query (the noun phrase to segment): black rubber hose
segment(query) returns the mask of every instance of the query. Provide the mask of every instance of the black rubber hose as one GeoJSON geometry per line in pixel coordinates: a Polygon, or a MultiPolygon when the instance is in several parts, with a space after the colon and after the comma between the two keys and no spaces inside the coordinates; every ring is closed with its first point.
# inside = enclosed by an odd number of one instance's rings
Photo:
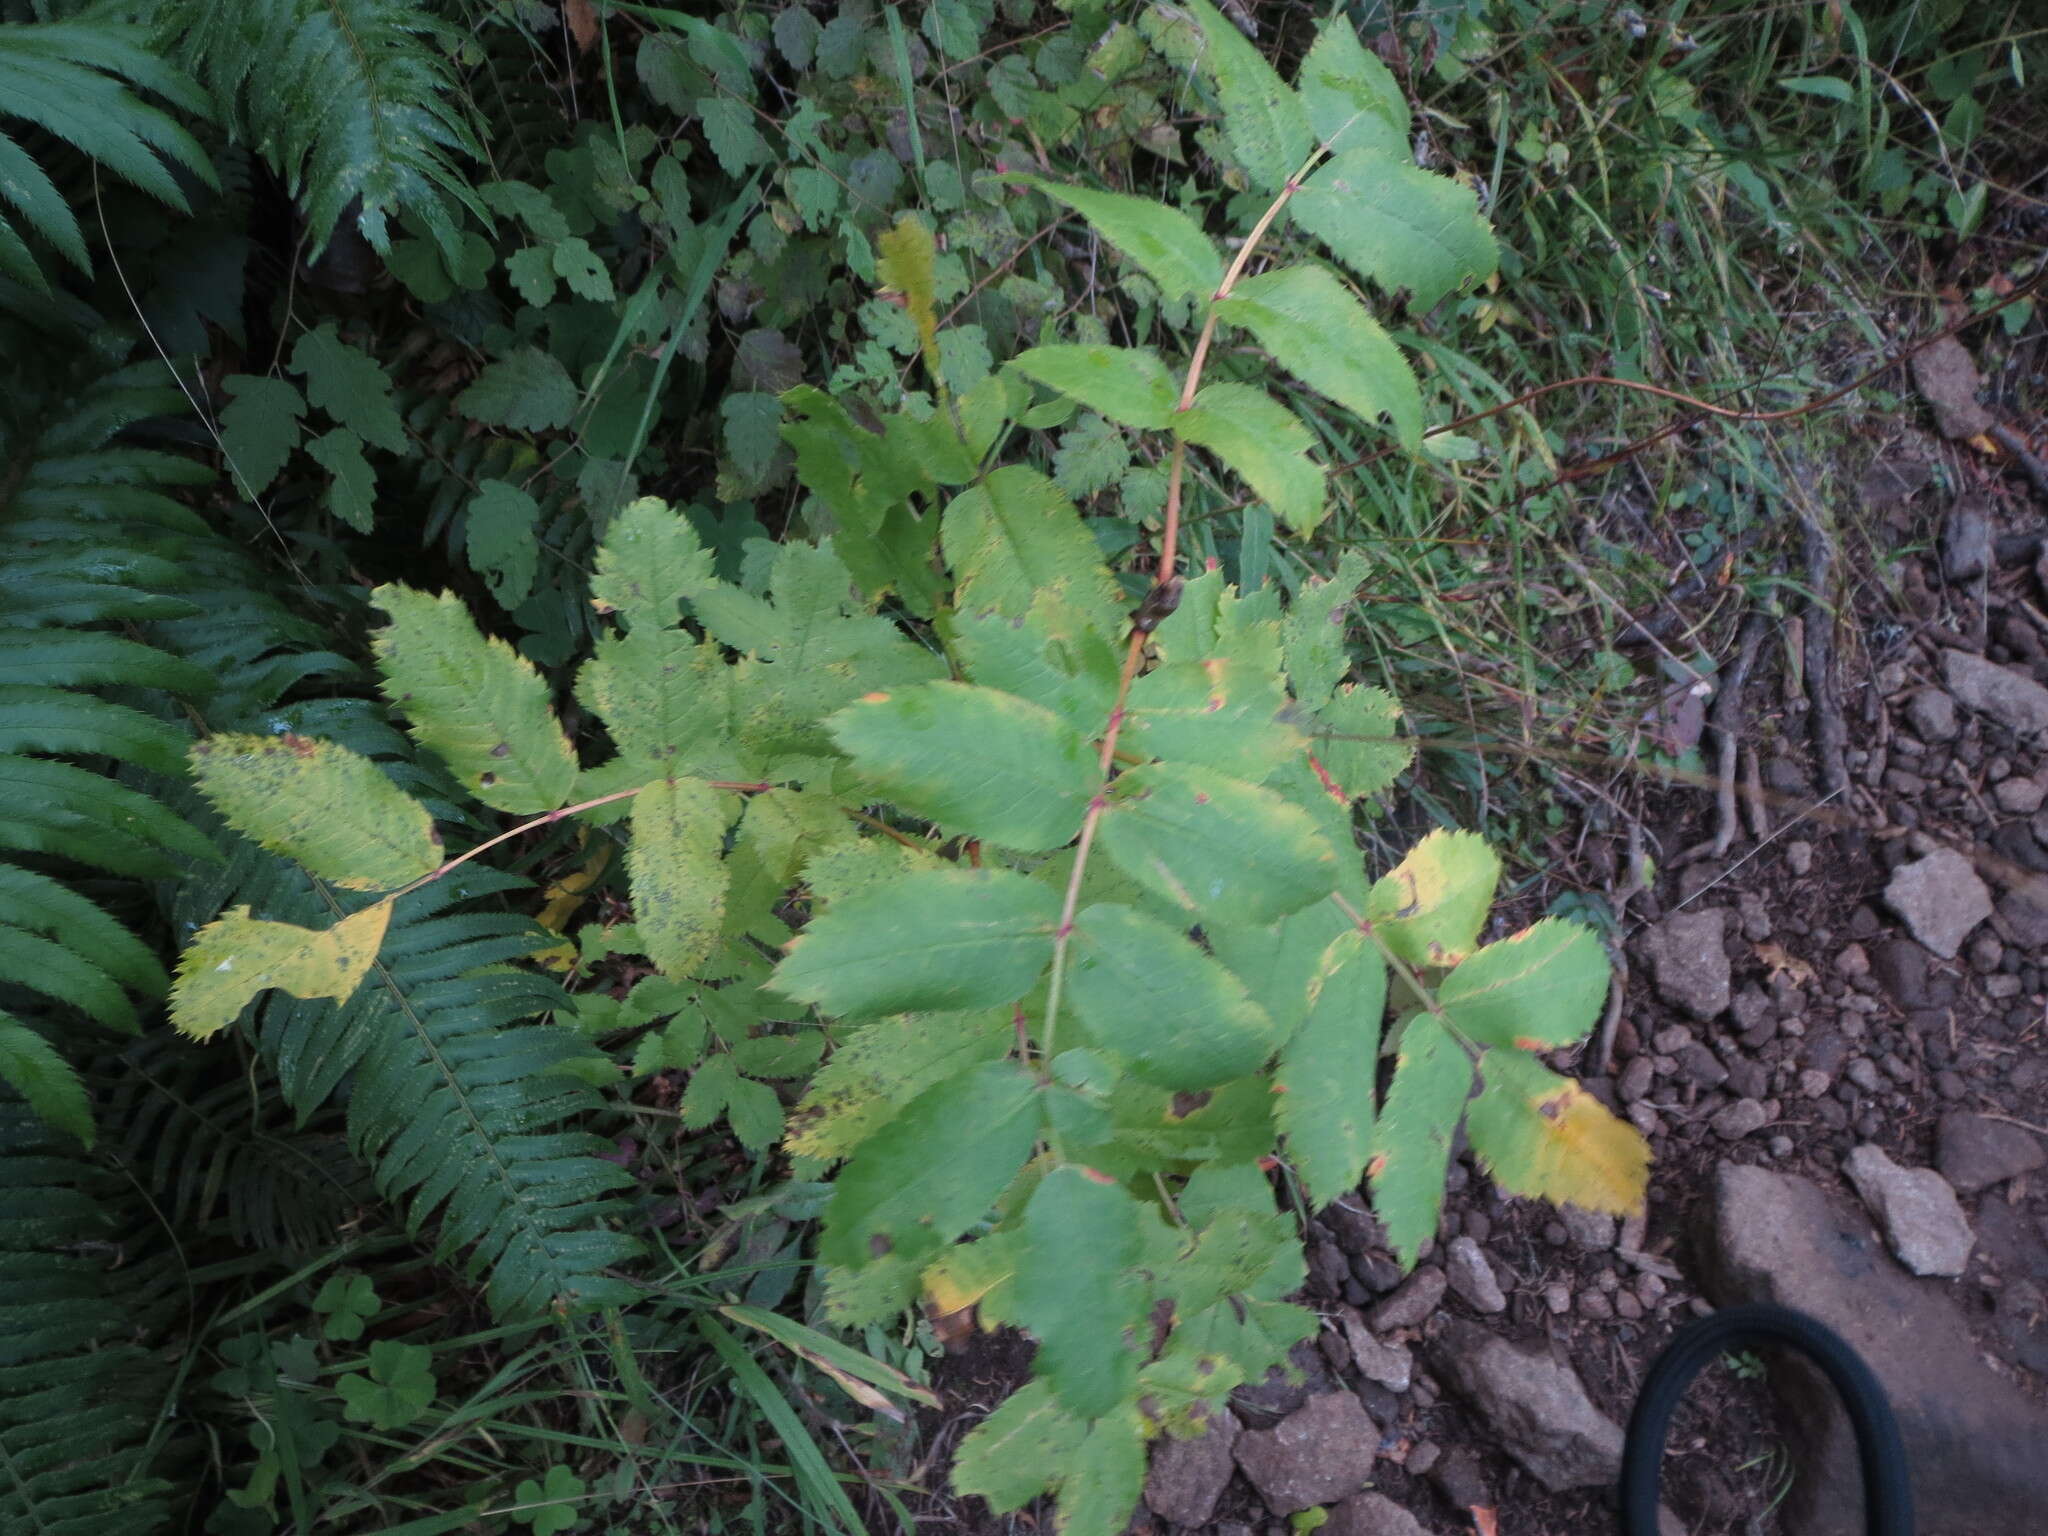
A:
{"type": "Polygon", "coordinates": [[[1805,1314],[1772,1304],[1751,1304],[1720,1310],[1683,1328],[1655,1362],[1639,1393],[1626,1434],[1620,1487],[1623,1536],[1657,1536],[1661,1461],[1671,1418],[1689,1383],[1702,1368],[1725,1351],[1758,1346],[1783,1346],[1807,1356],[1827,1375],[1847,1410],[1859,1454],[1867,1536],[1911,1536],[1913,1520],[1908,1468],[1896,1421],[1882,1388],[1871,1369],[1839,1335],[1805,1314]]]}

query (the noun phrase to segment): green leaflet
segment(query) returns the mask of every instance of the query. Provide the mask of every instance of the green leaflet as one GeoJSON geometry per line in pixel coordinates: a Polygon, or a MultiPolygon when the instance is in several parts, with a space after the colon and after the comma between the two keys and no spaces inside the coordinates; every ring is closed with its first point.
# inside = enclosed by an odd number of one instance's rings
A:
{"type": "Polygon", "coordinates": [[[602,637],[577,677],[576,698],[601,718],[619,750],[618,763],[639,766],[621,769],[640,778],[679,773],[730,780],[746,777],[746,765],[734,738],[734,670],[713,642],[698,640],[683,630],[645,627],[625,635],[602,637]]]}
{"type": "Polygon", "coordinates": [[[1146,1469],[1143,1421],[1134,1405],[1125,1404],[1089,1426],[1087,1436],[1077,1451],[1064,1463],[1058,1496],[1058,1531],[1061,1536],[1118,1536],[1127,1527],[1142,1494],[1146,1469]]]}
{"type": "Polygon", "coordinates": [[[1325,21],[1295,80],[1316,140],[1332,155],[1356,149],[1373,150],[1396,156],[1409,154],[1408,131],[1411,113],[1399,84],[1384,62],[1361,45],[1353,22],[1346,16],[1334,15],[1325,21]]]}
{"type": "Polygon", "coordinates": [[[994,613],[952,617],[952,648],[969,680],[1039,703],[1088,736],[1102,730],[1115,700],[1120,662],[1108,633],[1057,591],[1040,593],[1023,616],[1013,618],[994,613]]]}
{"type": "Polygon", "coordinates": [[[93,960],[60,942],[0,923],[0,975],[13,984],[71,1006],[108,1028],[131,1034],[140,1032],[134,1007],[116,981],[93,960]]]}
{"type": "Polygon", "coordinates": [[[1220,286],[1223,274],[1222,258],[1194,220],[1178,210],[1145,198],[1058,184],[1030,174],[1014,174],[1007,179],[1030,186],[1078,211],[1096,231],[1131,258],[1152,278],[1166,299],[1207,299],[1220,286]]]}
{"type": "Polygon", "coordinates": [[[1412,451],[1421,443],[1422,411],[1419,389],[1406,359],[1365,307],[1327,270],[1319,266],[1293,266],[1239,281],[1229,298],[1214,305],[1218,317],[1249,329],[1278,363],[1366,423],[1389,424],[1397,440],[1412,451]]]}
{"type": "Polygon", "coordinates": [[[1287,717],[1289,704],[1276,674],[1227,657],[1166,664],[1137,679],[1130,690],[1125,726],[1118,745],[1147,756],[1194,764],[1257,783],[1308,743],[1287,717]]]}
{"type": "Polygon", "coordinates": [[[1287,1038],[1292,1036],[1308,1015],[1312,986],[1324,973],[1326,956],[1335,942],[1356,929],[1334,901],[1316,902],[1274,923],[1256,924],[1223,920],[1203,924],[1203,936],[1212,952],[1240,978],[1287,1038]]]}
{"type": "Polygon", "coordinates": [[[1597,1020],[1607,993],[1610,969],[1606,954],[1592,930],[1582,925],[1548,917],[1510,937],[1479,949],[1448,975],[1438,989],[1439,1003],[1452,1024],[1471,1039],[1488,1045],[1532,1049],[1565,1045],[1582,1038],[1597,1020]]]}
{"type": "Polygon", "coordinates": [[[689,975],[709,957],[718,942],[724,911],[729,868],[721,856],[731,796],[722,796],[700,780],[669,778],[647,784],[634,798],[628,860],[635,926],[648,956],[664,974],[679,978],[689,975]]]}
{"type": "Polygon", "coordinates": [[[1577,1083],[1553,1073],[1519,1050],[1491,1049],[1479,1058],[1484,1087],[1471,1104],[1466,1127],[1472,1146],[1490,1175],[1508,1192],[1622,1215],[1641,1208],[1647,1181],[1649,1147],[1633,1126],[1617,1118],[1577,1083]]]}
{"type": "Polygon", "coordinates": [[[1413,1265],[1420,1244],[1436,1232],[1452,1138],[1474,1079],[1472,1065],[1462,1046],[1429,1014],[1416,1014],[1407,1020],[1400,1037],[1395,1074],[1373,1134],[1369,1168],[1376,1211],[1387,1228],[1388,1240],[1404,1267],[1413,1265]]]}
{"type": "Polygon", "coordinates": [[[1256,1071],[1280,1042],[1279,1030],[1236,978],[1182,934],[1128,907],[1096,904],[1076,915],[1070,981],[1073,1006],[1094,1041],[1128,1059],[1132,1072],[1146,1082],[1178,1091],[1211,1088],[1256,1071]]]}
{"type": "Polygon", "coordinates": [[[197,785],[230,825],[271,851],[292,859],[316,876],[352,890],[390,891],[432,873],[442,862],[443,848],[425,808],[391,782],[375,763],[333,743],[292,735],[264,737],[223,733],[193,744],[190,756],[197,785]]]}
{"type": "Polygon", "coordinates": [[[291,368],[305,376],[306,400],[364,441],[393,453],[404,453],[409,445],[405,430],[391,399],[391,382],[378,362],[339,337],[332,321],[301,335],[293,351],[291,368]]]}
{"type": "Polygon", "coordinates": [[[1066,496],[1043,474],[1024,466],[1003,466],[955,497],[942,513],[941,549],[957,580],[955,607],[968,613],[990,610],[1011,618],[1023,617],[1042,595],[1053,594],[1099,624],[1111,625],[1120,599],[1115,580],[1103,564],[1101,550],[1066,496]]]}
{"type": "Polygon", "coordinates": [[[1205,46],[1202,60],[1214,79],[1222,107],[1225,135],[1237,160],[1258,189],[1276,194],[1302,166],[1315,144],[1303,103],[1245,37],[1206,0],[1183,0],[1183,8],[1192,13],[1202,30],[1205,46]]]}
{"type": "Polygon", "coordinates": [[[900,294],[915,327],[925,364],[936,378],[939,366],[935,304],[934,243],[930,230],[913,214],[906,211],[877,241],[876,274],[883,286],[900,294]]]}
{"type": "Polygon", "coordinates": [[[544,813],[566,804],[577,774],[575,754],[552,714],[545,683],[535,669],[502,641],[481,635],[462,600],[447,592],[435,598],[392,583],[375,589],[371,600],[391,615],[392,623],[372,637],[386,697],[407,717],[414,738],[441,757],[476,797],[496,809],[517,814],[544,813]]]}
{"type": "Polygon", "coordinates": [[[180,1032],[202,1041],[233,1022],[249,1000],[273,986],[302,999],[329,998],[346,1003],[375,961],[391,917],[392,901],[388,898],[338,921],[326,930],[312,930],[292,924],[253,919],[247,906],[234,907],[200,931],[183,952],[170,1000],[171,1019],[180,1032]]]}
{"type": "Polygon", "coordinates": [[[577,388],[561,362],[551,353],[529,345],[485,367],[474,381],[456,397],[455,406],[466,415],[484,424],[519,431],[535,432],[567,426],[576,410],[577,388]]]}
{"type": "Polygon", "coordinates": [[[932,1085],[1004,1055],[1014,1042],[1013,1020],[1002,1010],[976,1013],[896,1015],[861,1024],[849,1031],[828,1061],[813,1076],[793,1117],[786,1148],[792,1155],[836,1159],[844,1157],[893,1120],[902,1107],[932,1085]]]}
{"type": "Polygon", "coordinates": [[[286,380],[240,374],[227,376],[221,384],[234,399],[222,410],[220,422],[223,452],[237,478],[243,495],[253,500],[268,489],[301,439],[300,422],[308,408],[298,389],[286,380]]]}
{"type": "Polygon", "coordinates": [[[1118,1182],[1095,1170],[1069,1166],[1047,1172],[1025,1207],[1022,1220],[1023,1245],[1009,1308],[1011,1317],[1039,1340],[1033,1373],[1049,1382],[1064,1408],[1085,1421],[1104,1417],[1129,1396],[1136,1374],[1143,1295],[1128,1272],[1138,1255],[1138,1203],[1118,1182]]]}
{"type": "Polygon", "coordinates": [[[1324,471],[1308,455],[1313,440],[1308,430],[1289,409],[1254,387],[1235,383],[1213,383],[1201,388],[1190,407],[1172,418],[1178,436],[1212,451],[1243,478],[1293,532],[1303,535],[1313,532],[1326,511],[1324,471]]]}
{"type": "Polygon", "coordinates": [[[1059,893],[1022,875],[1000,870],[941,869],[920,871],[835,903],[790,944],[772,983],[787,995],[843,1016],[866,1016],[923,1010],[971,1009],[1011,1004],[1028,991],[1051,958],[1053,928],[1059,916],[1059,893]]]}
{"type": "Polygon", "coordinates": [[[1399,701],[1382,689],[1345,683],[1316,712],[1309,745],[1327,777],[1351,799],[1378,794],[1391,787],[1413,758],[1414,742],[1398,735],[1399,701]]]}
{"type": "Polygon", "coordinates": [[[600,545],[589,592],[593,606],[601,613],[615,613],[627,631],[673,627],[679,622],[678,603],[713,581],[713,560],[688,520],[657,498],[637,499],[619,512],[600,545]]]}
{"type": "Polygon", "coordinates": [[[936,681],[899,692],[873,694],[831,717],[827,728],[858,769],[897,805],[944,827],[1025,852],[1041,852],[1062,846],[1073,838],[1101,779],[1094,755],[1079,733],[1043,707],[994,689],[936,681]]]}
{"type": "Polygon", "coordinates": [[[1364,935],[1354,929],[1339,936],[1325,952],[1309,984],[1311,1000],[1303,1023],[1283,1049],[1274,1074],[1276,1120],[1287,1139],[1288,1152],[1308,1191],[1310,1207],[1321,1208],[1356,1187],[1368,1159],[1374,1116],[1377,1062],[1387,989],[1386,967],[1378,951],[1364,935]]]}
{"type": "Polygon", "coordinates": [[[1128,875],[1188,913],[1191,920],[1271,921],[1335,890],[1339,876],[1338,856],[1305,812],[1268,790],[1206,769],[1156,762],[1124,772],[1113,784],[1110,812],[1103,819],[1099,835],[1104,849],[1128,875]]]}
{"type": "Polygon", "coordinates": [[[1393,954],[1412,965],[1439,967],[1457,964],[1472,952],[1491,905],[1500,871],[1499,858],[1478,834],[1440,829],[1429,834],[1390,872],[1372,886],[1365,915],[1374,923],[1375,933],[1393,954]]]}
{"type": "Polygon", "coordinates": [[[1479,211],[1473,192],[1449,178],[1419,169],[1407,157],[1361,148],[1340,154],[1310,178],[1290,204],[1297,223],[1324,242],[1355,273],[1378,284],[1391,298],[1406,292],[1411,313],[1425,314],[1448,292],[1482,282],[1496,271],[1499,255],[1490,227],[1479,211]]]}
{"type": "Polygon", "coordinates": [[[333,477],[329,486],[327,502],[331,512],[359,533],[369,533],[374,525],[374,472],[362,452],[362,441],[352,430],[338,428],[306,442],[307,454],[333,477]]]}
{"type": "Polygon", "coordinates": [[[504,480],[488,479],[481,481],[466,510],[466,548],[471,567],[485,576],[495,600],[508,611],[517,608],[530,594],[539,566],[540,547],[535,525],[541,509],[528,492],[504,480]]]}
{"type": "Polygon", "coordinates": [[[1061,1407],[1047,1382],[1034,1379],[1015,1391],[960,1442],[951,1476],[955,1492],[982,1497],[998,1515],[1014,1511],[1054,1485],[1086,1440],[1089,1428],[1061,1407]]]}
{"type": "Polygon", "coordinates": [[[1178,392],[1172,376],[1154,353],[1143,349],[1108,346],[1063,344],[1034,347],[1013,358],[1010,366],[1030,378],[1072,398],[1112,420],[1141,429],[1164,429],[1174,417],[1178,392]]]}
{"type": "Polygon", "coordinates": [[[1295,593],[1283,623],[1285,671],[1295,698],[1308,709],[1320,709],[1351,666],[1345,638],[1349,609],[1370,569],[1364,552],[1349,548],[1341,557],[1333,578],[1310,577],[1295,593]]]}
{"type": "Polygon", "coordinates": [[[838,1175],[819,1239],[819,1255],[826,1263],[857,1269],[879,1259],[920,1257],[938,1251],[982,1218],[1031,1153],[1039,1131],[1036,1086],[1029,1073],[1013,1062],[994,1062],[933,1086],[907,1105],[893,1121],[866,1141],[838,1175]]]}
{"type": "Polygon", "coordinates": [[[42,1035],[0,1009],[0,1077],[47,1123],[72,1135],[90,1148],[95,1138],[90,1100],[77,1073],[42,1035]]]}

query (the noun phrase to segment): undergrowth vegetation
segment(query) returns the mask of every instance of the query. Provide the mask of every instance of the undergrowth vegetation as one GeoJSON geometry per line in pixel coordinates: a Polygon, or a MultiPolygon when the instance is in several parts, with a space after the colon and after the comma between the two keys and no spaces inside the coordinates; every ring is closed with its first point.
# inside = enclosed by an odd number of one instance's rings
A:
{"type": "Polygon", "coordinates": [[[1687,767],[1664,703],[1712,663],[1684,633],[1632,650],[1623,635],[1681,577],[1772,601],[1773,511],[1828,446],[1820,417],[1765,423],[1884,355],[1895,293],[1931,285],[1880,260],[1983,234],[2012,194],[1985,155],[1998,105],[2040,69],[2041,34],[1962,4],[1651,8],[1499,0],[1406,10],[964,0],[678,9],[613,0],[262,0],[0,4],[0,1362],[0,1528],[53,1532],[907,1529],[954,1490],[1007,1512],[1049,1493],[1070,1532],[1120,1531],[1158,1436],[1182,1434],[1306,1335],[1299,1217],[1364,1185],[1405,1263],[1432,1241],[1455,1136],[1508,1192],[1623,1211],[1642,1198],[1645,1147],[1568,1075],[1608,993],[1600,904],[1553,867],[1561,801],[1601,817],[1622,769],[1687,767]],[[1007,1324],[1036,1341],[1031,1378],[937,1465],[924,1418],[944,1341],[1007,1324]]]}

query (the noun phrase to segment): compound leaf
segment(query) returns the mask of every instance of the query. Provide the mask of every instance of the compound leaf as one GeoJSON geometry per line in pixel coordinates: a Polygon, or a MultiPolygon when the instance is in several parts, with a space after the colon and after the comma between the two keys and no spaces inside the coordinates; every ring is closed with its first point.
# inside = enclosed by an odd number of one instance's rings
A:
{"type": "Polygon", "coordinates": [[[619,512],[601,543],[590,587],[591,603],[602,613],[615,613],[628,630],[674,627],[679,621],[678,601],[706,587],[713,579],[713,558],[689,521],[658,498],[646,497],[635,500],[619,512]]]}
{"type": "Polygon", "coordinates": [[[1388,1240],[1404,1267],[1413,1266],[1421,1241],[1434,1235],[1438,1223],[1452,1138],[1471,1089],[1473,1069],[1463,1047],[1430,1015],[1418,1014],[1409,1019],[1400,1037],[1395,1074],[1372,1137],[1372,1153],[1368,1163],[1376,1210],[1387,1230],[1388,1240]]]}
{"type": "Polygon", "coordinates": [[[1446,977],[1438,989],[1439,1002],[1450,1022],[1468,1037],[1490,1046],[1542,1049],[1568,1044],[1581,1038],[1599,1017],[1610,981],[1608,958],[1594,932],[1583,925],[1548,917],[1510,937],[1477,950],[1446,977]]]}
{"type": "Polygon", "coordinates": [[[1425,314],[1449,291],[1484,281],[1498,268],[1498,253],[1492,232],[1477,206],[1473,192],[1450,178],[1422,170],[1406,157],[1368,148],[1343,152],[1309,178],[1291,204],[1297,223],[1324,242],[1344,264],[1393,296],[1406,292],[1411,312],[1425,314]]]}
{"type": "Polygon", "coordinates": [[[1345,683],[1316,712],[1309,745],[1328,778],[1351,799],[1377,794],[1390,787],[1413,759],[1414,743],[1398,735],[1399,701],[1380,688],[1345,683]]]}
{"type": "Polygon", "coordinates": [[[1012,619],[1022,617],[1042,595],[1052,593],[1105,622],[1119,604],[1118,588],[1103,562],[1101,548],[1058,486],[1035,469],[1014,465],[995,469],[982,482],[963,491],[946,506],[941,523],[941,549],[959,584],[954,606],[964,612],[994,611],[1012,619]]]}
{"type": "Polygon", "coordinates": [[[1404,356],[1366,309],[1326,268],[1306,265],[1271,271],[1242,281],[1215,308],[1219,317],[1248,329],[1284,368],[1364,422],[1388,425],[1402,446],[1413,449],[1421,443],[1422,407],[1416,379],[1404,356]]]}
{"type": "Polygon", "coordinates": [[[1574,1204],[1586,1209],[1624,1214],[1640,1209],[1646,1189],[1649,1148],[1633,1126],[1617,1118],[1576,1082],[1551,1072],[1521,1051],[1492,1048],[1481,1055],[1482,1090],[1472,1104],[1466,1124],[1471,1144],[1494,1181],[1510,1193],[1574,1204]]]}
{"type": "Polygon", "coordinates": [[[1036,176],[1021,174],[1009,178],[1033,187],[1080,213],[1099,234],[1134,260],[1157,285],[1166,299],[1207,299],[1221,284],[1224,268],[1216,248],[1192,218],[1176,209],[1146,198],[1057,184],[1036,176]]]}
{"type": "Polygon", "coordinates": [[[1164,429],[1174,415],[1178,393],[1171,375],[1156,355],[1147,350],[1101,345],[1059,344],[1031,348],[1012,359],[1012,368],[1117,422],[1142,429],[1164,429]]]}
{"type": "Polygon", "coordinates": [[[1294,84],[1302,97],[1315,139],[1332,155],[1356,149],[1374,150],[1396,156],[1408,153],[1407,131],[1411,114],[1399,84],[1387,66],[1360,43],[1355,26],[1347,16],[1332,16],[1324,25],[1301,67],[1294,84]]]}
{"type": "Polygon", "coordinates": [[[1385,961],[1366,937],[1354,929],[1338,937],[1327,949],[1309,983],[1310,1001],[1303,1023],[1282,1050],[1274,1075],[1276,1121],[1286,1135],[1289,1156],[1307,1187],[1311,1208],[1320,1208],[1356,1187],[1370,1154],[1378,1055],[1387,988],[1385,961]]]}
{"type": "Polygon", "coordinates": [[[665,778],[645,785],[633,799],[632,838],[627,852],[635,923],[645,953],[665,975],[685,977],[707,960],[718,942],[730,870],[721,855],[728,818],[721,795],[698,778],[665,778]]]}
{"type": "Polygon", "coordinates": [[[1082,1447],[1089,1429],[1060,1404],[1047,1381],[1031,1380],[1012,1394],[961,1441],[950,1478],[957,1493],[982,1497],[997,1515],[1011,1513],[1052,1486],[1082,1447]]]}
{"type": "Polygon", "coordinates": [[[916,215],[905,210],[877,242],[876,274],[884,287],[900,296],[915,328],[926,367],[936,376],[939,365],[935,303],[935,248],[931,232],[916,215]]]}
{"type": "Polygon", "coordinates": [[[1202,59],[1214,79],[1223,110],[1225,135],[1240,165],[1258,189],[1276,194],[1300,168],[1315,144],[1304,103],[1239,31],[1206,0],[1183,0],[1183,5],[1198,21],[1206,44],[1202,59]]]}
{"type": "Polygon", "coordinates": [[[1369,896],[1366,914],[1391,952],[1411,964],[1432,967],[1456,965],[1472,952],[1491,905],[1500,872],[1500,859],[1478,834],[1439,829],[1424,837],[1395,869],[1375,883],[1369,896]]]}
{"type": "Polygon", "coordinates": [[[576,387],[559,359],[537,347],[528,346],[486,366],[472,383],[456,397],[455,406],[467,416],[482,423],[518,431],[539,431],[567,426],[576,409],[576,387]]]}
{"type": "Polygon", "coordinates": [[[301,439],[300,422],[308,408],[299,390],[286,380],[240,374],[228,376],[221,382],[233,399],[221,412],[222,449],[245,497],[253,499],[264,493],[274,480],[301,439]]]}
{"type": "Polygon", "coordinates": [[[331,998],[340,1003],[351,997],[376,958],[390,920],[393,903],[388,898],[342,919],[324,931],[253,918],[247,905],[232,908],[200,931],[183,953],[170,998],[171,1020],[182,1033],[197,1039],[207,1039],[232,1022],[250,1000],[267,988],[278,987],[301,999],[331,998]]]}
{"type": "Polygon", "coordinates": [[[1308,455],[1313,440],[1307,428],[1286,407],[1252,386],[1225,382],[1202,387],[1189,408],[1173,416],[1172,423],[1178,435],[1213,452],[1244,479],[1292,531],[1306,536],[1320,523],[1325,511],[1325,472],[1308,455]]]}
{"type": "Polygon", "coordinates": [[[1080,1419],[1095,1420],[1107,1414],[1130,1394],[1138,1362],[1136,1339],[1144,1297],[1127,1272],[1137,1259],[1139,1203],[1115,1179],[1092,1169],[1068,1166],[1049,1171],[1033,1193],[1023,1213],[1023,1246],[1015,1278],[1010,1316],[1039,1340],[1033,1373],[1049,1381],[1062,1404],[1080,1419]]]}
{"type": "Polygon", "coordinates": [[[339,338],[334,322],[329,322],[303,334],[294,348],[291,367],[305,376],[307,400],[364,441],[394,453],[404,453],[409,445],[405,429],[391,398],[391,381],[375,358],[339,338]]]}

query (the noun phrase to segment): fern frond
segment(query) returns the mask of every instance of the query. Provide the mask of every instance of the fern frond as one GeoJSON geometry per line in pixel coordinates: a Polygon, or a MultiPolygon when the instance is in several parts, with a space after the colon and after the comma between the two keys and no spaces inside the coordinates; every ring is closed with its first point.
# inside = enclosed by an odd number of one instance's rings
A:
{"type": "MultiPolygon", "coordinates": [[[[188,76],[145,47],[145,29],[109,19],[22,24],[0,29],[0,117],[23,119],[182,213],[190,207],[169,166],[176,165],[211,186],[215,175],[204,149],[175,119],[136,94],[139,87],[198,117],[209,114],[209,98],[188,76]]],[[[90,255],[70,204],[34,157],[0,130],[0,200],[10,203],[29,229],[82,272],[91,273],[90,255]]],[[[50,288],[23,238],[0,211],[0,271],[38,293],[50,288]]]]}
{"type": "Polygon", "coordinates": [[[142,1536],[169,1527],[171,1487],[152,1474],[153,1432],[171,1387],[169,1363],[137,1342],[152,1324],[121,1265],[137,1217],[121,1183],[89,1164],[61,1154],[50,1132],[0,1091],[0,1530],[67,1536],[142,1536]]]}
{"type": "Polygon", "coordinates": [[[358,229],[380,253],[389,249],[388,219],[402,210],[419,218],[453,261],[462,209],[487,226],[490,217],[472,192],[458,160],[483,157],[443,49],[451,39],[447,27],[421,7],[403,0],[253,0],[233,5],[187,0],[170,8],[165,31],[181,57],[224,103],[234,135],[257,145],[301,200],[310,235],[309,258],[323,249],[344,211],[359,201],[358,229]]]}

